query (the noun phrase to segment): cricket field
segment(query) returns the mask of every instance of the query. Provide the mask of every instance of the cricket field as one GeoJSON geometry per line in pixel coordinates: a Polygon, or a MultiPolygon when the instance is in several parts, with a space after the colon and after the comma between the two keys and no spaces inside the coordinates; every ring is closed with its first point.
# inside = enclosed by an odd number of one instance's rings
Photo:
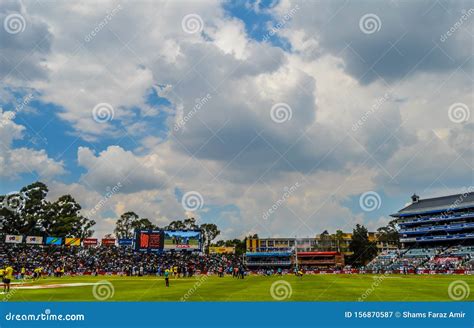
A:
{"type": "Polygon", "coordinates": [[[23,281],[15,281],[10,292],[1,294],[3,301],[152,301],[351,301],[474,301],[474,276],[466,275],[408,275],[330,274],[324,275],[320,274],[297,277],[291,275],[277,276],[248,276],[241,280],[228,276],[221,278],[214,276],[198,276],[190,278],[170,278],[170,287],[165,286],[164,278],[151,276],[139,277],[111,276],[82,276],[55,278],[41,278],[35,281],[27,279],[23,281]]]}

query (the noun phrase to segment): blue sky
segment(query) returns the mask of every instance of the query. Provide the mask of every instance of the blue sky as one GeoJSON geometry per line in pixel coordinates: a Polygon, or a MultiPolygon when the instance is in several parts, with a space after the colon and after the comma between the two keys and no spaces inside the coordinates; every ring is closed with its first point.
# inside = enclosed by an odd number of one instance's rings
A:
{"type": "Polygon", "coordinates": [[[466,44],[472,44],[473,13],[468,1],[403,3],[394,1],[348,3],[344,1],[250,1],[147,3],[108,1],[92,7],[85,3],[67,4],[3,2],[0,6],[2,52],[0,66],[2,81],[0,140],[0,192],[9,193],[37,180],[48,183],[51,200],[69,192],[82,204],[85,215],[118,183],[121,187],[93,217],[97,221],[96,232],[99,236],[111,231],[118,216],[129,209],[161,225],[188,216],[218,224],[225,239],[255,233],[267,236],[295,235],[310,236],[325,230],[350,230],[359,222],[374,230],[389,221],[389,215],[404,206],[415,191],[423,198],[461,192],[473,184],[472,54],[466,44]],[[197,208],[182,205],[186,195],[196,196],[197,208]]]}

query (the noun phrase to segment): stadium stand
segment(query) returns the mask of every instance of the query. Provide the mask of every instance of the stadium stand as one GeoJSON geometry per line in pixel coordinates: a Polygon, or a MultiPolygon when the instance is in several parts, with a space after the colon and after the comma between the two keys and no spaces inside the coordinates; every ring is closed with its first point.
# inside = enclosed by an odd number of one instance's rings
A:
{"type": "Polygon", "coordinates": [[[391,215],[396,219],[396,223],[399,228],[400,241],[404,248],[418,248],[441,247],[464,245],[469,246],[473,244],[474,236],[474,192],[467,192],[467,193],[427,199],[421,199],[415,194],[411,197],[412,202],[396,213],[391,215]]]}
{"type": "Polygon", "coordinates": [[[221,254],[204,255],[188,252],[177,252],[155,253],[138,252],[130,248],[114,246],[80,247],[74,247],[46,245],[32,245],[0,244],[0,257],[3,265],[7,264],[13,266],[17,272],[24,268],[29,275],[37,268],[42,268],[43,274],[52,275],[59,267],[64,270],[64,274],[115,274],[134,275],[155,274],[162,275],[165,269],[171,268],[179,274],[185,276],[191,276],[195,273],[217,272],[221,269],[227,272],[232,272],[234,267],[242,265],[241,257],[221,254]]]}

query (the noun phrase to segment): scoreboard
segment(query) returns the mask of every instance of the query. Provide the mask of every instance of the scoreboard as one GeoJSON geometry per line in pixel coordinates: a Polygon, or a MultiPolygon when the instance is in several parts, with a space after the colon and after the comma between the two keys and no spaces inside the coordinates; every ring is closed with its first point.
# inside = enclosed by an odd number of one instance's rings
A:
{"type": "Polygon", "coordinates": [[[136,230],[134,239],[135,245],[135,249],[141,251],[161,251],[163,248],[163,231],[159,230],[136,230]]]}

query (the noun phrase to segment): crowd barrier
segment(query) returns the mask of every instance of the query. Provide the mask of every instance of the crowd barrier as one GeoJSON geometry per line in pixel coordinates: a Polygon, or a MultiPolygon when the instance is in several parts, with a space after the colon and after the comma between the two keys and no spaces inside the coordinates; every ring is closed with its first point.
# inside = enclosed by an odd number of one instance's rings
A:
{"type": "MultiPolygon", "coordinates": [[[[380,275],[387,274],[423,274],[430,275],[441,274],[448,275],[452,274],[457,275],[470,275],[474,274],[474,270],[433,270],[423,269],[415,271],[416,270],[409,270],[405,271],[401,270],[365,270],[354,269],[350,270],[307,270],[303,273],[307,275],[328,274],[376,274],[380,275]]],[[[116,271],[112,272],[106,271],[101,270],[96,273],[91,271],[79,272],[68,272],[63,275],[68,276],[82,276],[101,275],[124,276],[128,274],[126,272],[116,271]]],[[[218,274],[214,273],[202,272],[198,270],[194,272],[194,275],[209,274],[218,274]]],[[[248,274],[255,275],[263,275],[257,271],[247,271],[248,274]]],[[[293,274],[293,271],[287,271],[282,274],[293,274]]],[[[27,275],[31,275],[32,273],[27,272],[27,275]]],[[[46,275],[45,273],[42,273],[42,277],[46,275]]],[[[151,275],[149,274],[143,274],[146,275],[151,275]]]]}

